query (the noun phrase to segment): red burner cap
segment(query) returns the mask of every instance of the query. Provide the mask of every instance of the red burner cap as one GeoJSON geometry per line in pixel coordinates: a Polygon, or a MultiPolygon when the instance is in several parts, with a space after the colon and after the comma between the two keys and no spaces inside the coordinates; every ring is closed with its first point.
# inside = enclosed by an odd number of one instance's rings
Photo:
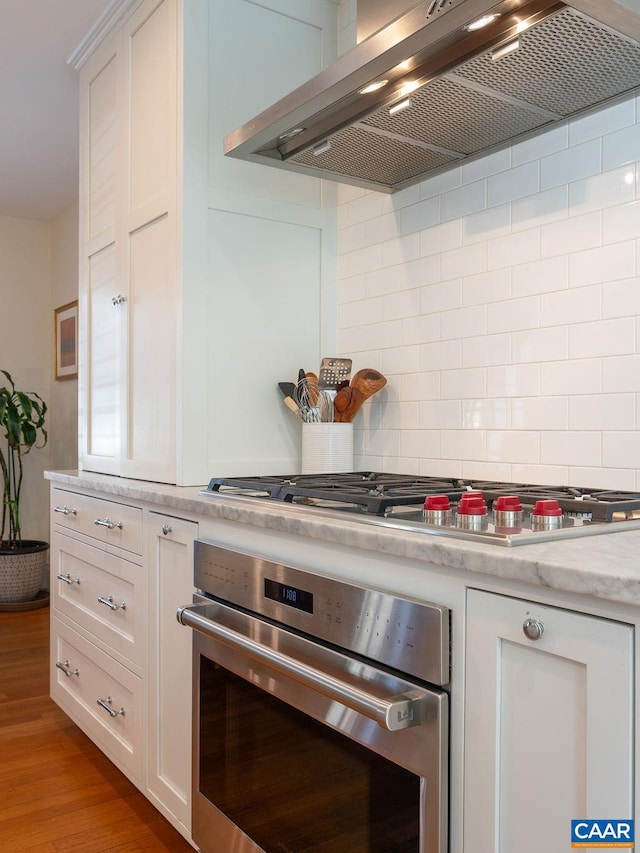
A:
{"type": "Polygon", "coordinates": [[[457,511],[459,515],[483,515],[487,513],[487,509],[484,497],[481,492],[470,492],[462,495],[459,502],[457,511]]]}
{"type": "Polygon", "coordinates": [[[562,516],[562,511],[557,500],[553,499],[545,499],[536,501],[531,515],[544,516],[562,516]]]}
{"type": "Polygon", "coordinates": [[[494,510],[500,512],[522,512],[522,506],[519,497],[516,495],[506,495],[504,496],[499,496],[494,504],[494,510]]]}
{"type": "Polygon", "coordinates": [[[447,495],[430,495],[425,499],[424,506],[424,510],[435,511],[445,511],[450,509],[451,507],[449,499],[447,495]]]}

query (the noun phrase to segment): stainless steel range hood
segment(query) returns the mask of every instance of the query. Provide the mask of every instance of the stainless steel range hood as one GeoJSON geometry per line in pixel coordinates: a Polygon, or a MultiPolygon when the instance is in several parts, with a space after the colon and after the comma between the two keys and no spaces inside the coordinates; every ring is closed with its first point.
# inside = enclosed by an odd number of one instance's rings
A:
{"type": "Polygon", "coordinates": [[[492,5],[489,0],[425,0],[373,34],[331,66],[225,138],[225,155],[387,192],[404,188],[456,163],[544,129],[561,120],[628,93],[640,86],[640,0],[508,0],[492,5]],[[376,92],[361,94],[365,86],[386,81],[376,92]],[[490,22],[477,30],[472,25],[485,16],[490,22]]]}

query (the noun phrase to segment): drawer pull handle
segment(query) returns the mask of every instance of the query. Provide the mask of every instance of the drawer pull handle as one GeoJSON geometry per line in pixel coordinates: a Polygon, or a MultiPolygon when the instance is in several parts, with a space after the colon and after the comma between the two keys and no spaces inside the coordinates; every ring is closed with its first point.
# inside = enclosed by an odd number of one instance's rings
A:
{"type": "Polygon", "coordinates": [[[66,515],[72,514],[73,515],[77,515],[77,508],[70,509],[65,505],[63,506],[54,506],[53,511],[56,513],[60,513],[66,515]]]}
{"type": "Polygon", "coordinates": [[[172,527],[170,524],[166,523],[162,526],[162,532],[165,536],[172,532],[172,527]]]}
{"type": "Polygon", "coordinates": [[[63,672],[67,677],[74,676],[79,676],[79,669],[71,670],[69,667],[69,661],[65,660],[64,662],[56,662],[55,666],[63,672]]]}
{"type": "Polygon", "coordinates": [[[117,611],[119,609],[126,610],[126,602],[123,601],[120,605],[113,602],[113,595],[109,595],[107,596],[99,596],[97,600],[108,607],[113,611],[117,611]]]}
{"type": "Polygon", "coordinates": [[[73,578],[68,572],[67,574],[57,573],[56,578],[70,585],[75,583],[80,584],[80,577],[73,578]]]}
{"type": "Polygon", "coordinates": [[[120,294],[116,295],[118,296],[112,297],[111,301],[114,306],[120,305],[126,302],[126,297],[120,294]]]}
{"type": "Polygon", "coordinates": [[[97,704],[109,713],[109,714],[113,719],[119,715],[125,715],[125,711],[124,707],[119,710],[114,709],[111,705],[112,697],[108,696],[105,700],[101,698],[97,698],[97,704]]]}
{"type": "Polygon", "coordinates": [[[115,522],[111,521],[107,518],[108,519],[95,519],[94,522],[95,525],[105,527],[110,530],[115,529],[113,528],[123,529],[123,521],[115,522]]]}

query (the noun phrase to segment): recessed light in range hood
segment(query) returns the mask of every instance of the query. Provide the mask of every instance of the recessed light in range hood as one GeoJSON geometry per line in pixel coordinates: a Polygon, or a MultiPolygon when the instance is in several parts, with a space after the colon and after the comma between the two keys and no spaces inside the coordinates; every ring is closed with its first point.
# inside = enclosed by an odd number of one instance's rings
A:
{"type": "Polygon", "coordinates": [[[451,165],[542,130],[559,121],[633,91],[640,86],[640,0],[573,0],[569,4],[542,0],[505,0],[488,8],[488,0],[431,0],[419,4],[371,36],[327,69],[225,138],[226,155],[387,192],[399,190],[451,165]],[[483,16],[492,16],[487,25],[476,30],[468,26],[483,16]],[[384,81],[384,85],[363,94],[366,86],[384,81]],[[405,109],[393,110],[401,101],[405,109]]]}

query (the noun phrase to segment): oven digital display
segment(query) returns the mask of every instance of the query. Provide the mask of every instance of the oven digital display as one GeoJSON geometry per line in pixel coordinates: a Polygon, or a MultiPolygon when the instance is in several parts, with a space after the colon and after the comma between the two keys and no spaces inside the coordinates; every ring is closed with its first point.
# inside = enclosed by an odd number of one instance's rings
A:
{"type": "Polygon", "coordinates": [[[312,614],[313,612],[313,594],[301,589],[297,588],[275,581],[265,578],[264,582],[265,596],[267,598],[294,608],[312,614]]]}

